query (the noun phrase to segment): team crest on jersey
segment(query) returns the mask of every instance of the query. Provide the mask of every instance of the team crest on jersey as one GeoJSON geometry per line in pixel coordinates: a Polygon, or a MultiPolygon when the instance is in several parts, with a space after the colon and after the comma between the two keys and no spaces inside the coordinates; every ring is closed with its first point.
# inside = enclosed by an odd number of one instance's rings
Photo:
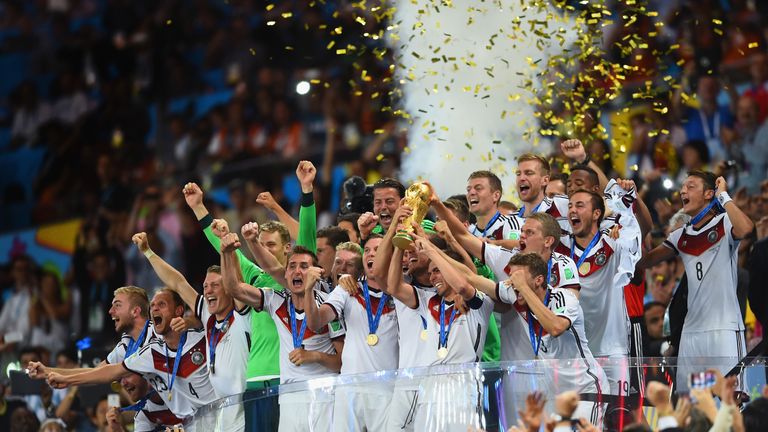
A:
{"type": "Polygon", "coordinates": [[[708,233],[707,238],[710,243],[716,243],[719,237],[717,231],[715,230],[713,230],[708,233]]]}
{"type": "Polygon", "coordinates": [[[222,326],[220,331],[223,333],[226,333],[230,326],[229,321],[225,321],[222,326]]]}
{"type": "Polygon", "coordinates": [[[606,263],[607,259],[606,255],[602,252],[600,252],[596,255],[595,260],[595,264],[599,266],[603,266],[606,263]]]}
{"type": "Polygon", "coordinates": [[[549,284],[554,287],[555,286],[557,286],[559,281],[559,275],[556,273],[558,272],[553,272],[550,277],[550,279],[549,284]]]}
{"type": "Polygon", "coordinates": [[[204,356],[201,351],[196,351],[191,354],[191,359],[192,363],[198,366],[202,364],[204,361],[204,356]]]}

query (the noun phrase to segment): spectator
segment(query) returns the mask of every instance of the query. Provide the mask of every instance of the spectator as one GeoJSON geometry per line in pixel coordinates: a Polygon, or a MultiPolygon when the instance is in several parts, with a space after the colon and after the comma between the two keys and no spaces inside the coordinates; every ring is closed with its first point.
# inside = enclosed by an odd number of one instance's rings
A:
{"type": "Polygon", "coordinates": [[[12,351],[18,343],[22,343],[29,340],[30,329],[29,314],[31,297],[36,288],[36,283],[33,272],[33,262],[29,257],[22,255],[12,259],[11,263],[13,283],[13,291],[10,297],[6,300],[0,313],[0,335],[2,339],[0,346],[0,352],[12,351]]]}
{"type": "Polygon", "coordinates": [[[720,91],[720,85],[716,76],[705,75],[698,78],[696,90],[697,100],[699,104],[699,108],[687,107],[681,116],[688,141],[699,140],[705,143],[712,161],[716,163],[726,159],[727,155],[725,144],[723,137],[732,130],[734,123],[733,115],[729,109],[718,105],[717,98],[720,91]]]}
{"type": "Polygon", "coordinates": [[[747,96],[741,96],[737,105],[737,121],[735,131],[735,138],[729,148],[729,158],[738,164],[732,168],[738,169],[738,186],[747,188],[750,193],[756,193],[759,189],[760,184],[768,175],[768,123],[762,123],[758,120],[759,108],[755,100],[747,96]]]}
{"type": "Polygon", "coordinates": [[[15,107],[11,132],[11,138],[14,146],[24,146],[29,147],[33,145],[37,142],[39,128],[48,121],[51,115],[51,111],[49,106],[45,101],[40,101],[36,88],[32,82],[25,82],[19,86],[14,96],[15,102],[15,107]]]}
{"type": "Polygon", "coordinates": [[[32,330],[30,344],[34,346],[44,346],[55,352],[64,348],[69,336],[69,324],[68,319],[72,310],[72,297],[63,288],[58,275],[49,270],[44,270],[40,279],[40,292],[32,297],[29,313],[29,321],[32,330]]]}
{"type": "Polygon", "coordinates": [[[665,339],[663,334],[666,305],[658,302],[645,303],[644,311],[645,327],[647,331],[647,337],[644,342],[643,351],[644,355],[650,357],[659,357],[663,356],[662,345],[665,339]]]}
{"type": "Polygon", "coordinates": [[[765,53],[759,52],[751,56],[749,69],[750,77],[750,87],[745,91],[744,95],[753,99],[757,106],[759,111],[758,116],[758,122],[761,123],[768,117],[768,57],[765,53]]]}

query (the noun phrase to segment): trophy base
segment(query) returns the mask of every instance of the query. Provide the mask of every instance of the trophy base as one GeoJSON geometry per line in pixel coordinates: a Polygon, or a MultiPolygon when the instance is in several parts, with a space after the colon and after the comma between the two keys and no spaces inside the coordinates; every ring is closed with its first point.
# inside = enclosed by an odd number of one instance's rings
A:
{"type": "Polygon", "coordinates": [[[404,231],[399,231],[393,238],[392,242],[394,246],[403,251],[408,250],[412,250],[414,241],[412,237],[408,233],[404,231]]]}

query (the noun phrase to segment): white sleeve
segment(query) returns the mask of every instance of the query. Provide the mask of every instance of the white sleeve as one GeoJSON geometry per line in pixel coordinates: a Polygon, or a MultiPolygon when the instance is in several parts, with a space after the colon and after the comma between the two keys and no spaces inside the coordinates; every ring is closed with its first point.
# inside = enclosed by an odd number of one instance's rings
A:
{"type": "Polygon", "coordinates": [[[275,295],[276,295],[274,290],[267,288],[258,288],[262,294],[262,306],[261,311],[264,311],[270,314],[274,314],[274,309],[273,304],[275,295]]]}
{"type": "Polygon", "coordinates": [[[614,286],[623,288],[630,281],[634,274],[636,264],[640,260],[642,252],[641,246],[642,236],[637,219],[632,210],[636,195],[635,188],[628,192],[623,189],[612,178],[606,187],[605,194],[610,208],[619,215],[618,222],[621,226],[619,233],[619,237],[616,241],[620,261],[617,270],[617,274],[613,277],[614,286]]]}
{"type": "Polygon", "coordinates": [[[123,366],[130,371],[138,374],[149,373],[154,373],[155,369],[154,360],[152,355],[151,342],[138,351],[123,360],[123,366]]]}
{"type": "Polygon", "coordinates": [[[731,221],[726,212],[723,215],[724,230],[725,232],[724,234],[727,238],[732,253],[738,252],[738,248],[740,241],[734,237],[732,232],[733,226],[731,221]]]}
{"type": "MultiPolygon", "coordinates": [[[[324,304],[328,304],[336,311],[337,317],[341,319],[343,316],[344,309],[348,299],[350,298],[349,294],[340,286],[336,286],[331,292],[325,300],[324,304]]],[[[363,289],[362,288],[358,282],[359,289],[363,289]]]]}
{"type": "Polygon", "coordinates": [[[505,270],[510,260],[516,253],[514,250],[510,250],[494,244],[483,242],[482,247],[482,253],[483,263],[485,264],[491,269],[498,280],[504,280],[508,278],[508,274],[505,270]]]}
{"type": "MultiPolygon", "coordinates": [[[[329,322],[327,326],[329,333],[329,337],[332,339],[339,337],[344,336],[346,332],[340,314],[336,319],[329,322]]],[[[315,291],[316,301],[318,307],[324,303],[328,296],[325,292],[319,291],[315,291]]]]}
{"type": "Polygon", "coordinates": [[[578,271],[574,261],[567,256],[563,256],[561,259],[557,260],[557,288],[564,288],[580,290],[580,281],[578,271]]]}
{"type": "Polygon", "coordinates": [[[127,348],[121,338],[121,340],[106,357],[106,362],[109,364],[115,364],[120,362],[125,359],[125,355],[127,348]]]}
{"type": "Polygon", "coordinates": [[[205,300],[202,294],[198,294],[196,299],[194,312],[196,318],[202,322],[204,327],[210,315],[208,309],[205,304],[205,300]]]}
{"type": "Polygon", "coordinates": [[[517,301],[517,296],[513,288],[507,286],[502,282],[498,282],[496,289],[497,298],[503,303],[509,304],[513,304],[517,301]]]}
{"type": "Polygon", "coordinates": [[[572,323],[578,319],[580,310],[579,301],[571,292],[564,290],[558,290],[553,291],[548,305],[554,314],[558,316],[567,318],[572,323]]]}

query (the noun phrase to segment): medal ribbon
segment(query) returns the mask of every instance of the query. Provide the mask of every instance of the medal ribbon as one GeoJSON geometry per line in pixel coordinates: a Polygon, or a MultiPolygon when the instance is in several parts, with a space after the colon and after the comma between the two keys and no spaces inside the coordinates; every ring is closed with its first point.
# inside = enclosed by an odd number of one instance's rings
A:
{"type": "Polygon", "coordinates": [[[708,206],[707,206],[689,221],[688,225],[694,226],[700,222],[712,209],[712,208],[716,206],[719,208],[719,203],[717,199],[713,199],[708,206]]]}
{"type": "Polygon", "coordinates": [[[125,358],[126,358],[137,352],[143,340],[144,340],[149,324],[149,320],[147,320],[142,331],[136,340],[131,339],[131,341],[126,348],[125,358]]]}
{"type": "Polygon", "coordinates": [[[482,237],[485,238],[487,234],[488,229],[493,226],[493,225],[499,218],[501,214],[498,210],[493,217],[491,219],[486,225],[482,232],[482,237]]]}
{"type": "MultiPolygon", "coordinates": [[[[535,325],[535,320],[529,306],[528,308],[527,314],[528,320],[529,337],[531,344],[535,357],[537,357],[541,343],[543,328],[540,323],[537,335],[534,329],[535,325]]],[[[548,288],[544,300],[544,307],[548,306],[551,291],[548,288]]]]}
{"type": "Polygon", "coordinates": [[[422,316],[420,315],[421,320],[422,322],[423,330],[427,330],[427,323],[426,319],[422,316]]]}
{"type": "Polygon", "coordinates": [[[362,292],[365,300],[369,329],[369,334],[375,334],[379,325],[380,319],[381,318],[384,306],[388,299],[388,294],[382,293],[377,309],[376,313],[377,314],[373,315],[368,285],[367,286],[367,281],[363,281],[363,288],[362,292]]]}
{"type": "Polygon", "coordinates": [[[291,334],[292,336],[294,349],[302,348],[304,336],[306,331],[306,320],[302,320],[302,323],[299,331],[297,331],[297,322],[295,308],[292,301],[288,299],[289,306],[291,325],[291,334]]]}
{"type": "Polygon", "coordinates": [[[450,329],[454,321],[458,309],[454,306],[446,328],[445,321],[445,300],[446,299],[442,298],[439,308],[440,327],[439,340],[439,347],[447,347],[447,340],[449,335],[450,329]]]}
{"type": "MultiPolygon", "coordinates": [[[[220,335],[217,335],[218,331],[216,327],[214,322],[211,326],[209,338],[209,350],[210,366],[213,368],[215,364],[215,351],[218,344],[221,338],[223,338],[225,330],[222,331],[220,335]]],[[[225,326],[229,326],[229,320],[233,317],[234,307],[228,314],[223,321],[225,326]]],[[[215,321],[215,315],[213,316],[215,321]]]]}
{"type": "Polygon", "coordinates": [[[149,398],[153,396],[157,392],[153,389],[143,397],[136,403],[127,407],[119,408],[119,412],[134,411],[142,411],[145,406],[149,398]]]}
{"type": "Polygon", "coordinates": [[[551,279],[552,261],[552,257],[551,255],[547,263],[547,278],[546,282],[549,286],[551,279]]]}
{"type": "MultiPolygon", "coordinates": [[[[596,245],[601,236],[601,233],[598,229],[598,231],[588,245],[584,250],[581,256],[576,264],[577,270],[579,269],[581,265],[587,257],[592,248],[596,245]]],[[[575,238],[572,238],[572,242],[570,252],[570,256],[573,261],[574,255],[575,250],[576,242],[575,238]]]]}
{"type": "MultiPolygon", "coordinates": [[[[172,369],[172,374],[168,377],[169,385],[168,383],[169,401],[171,398],[171,393],[174,382],[177,375],[178,369],[183,357],[183,347],[185,343],[187,336],[187,332],[184,332],[181,336],[176,352],[176,356],[174,359],[174,363],[172,369]]],[[[166,357],[167,375],[168,376],[168,371],[171,371],[171,367],[169,363],[169,355],[167,343],[164,345],[166,357]]]]}
{"type": "MultiPolygon", "coordinates": [[[[518,214],[519,217],[524,217],[525,209],[527,207],[523,206],[522,206],[519,211],[518,214]]],[[[531,214],[537,213],[538,210],[544,201],[543,199],[532,211],[531,214]]]]}

